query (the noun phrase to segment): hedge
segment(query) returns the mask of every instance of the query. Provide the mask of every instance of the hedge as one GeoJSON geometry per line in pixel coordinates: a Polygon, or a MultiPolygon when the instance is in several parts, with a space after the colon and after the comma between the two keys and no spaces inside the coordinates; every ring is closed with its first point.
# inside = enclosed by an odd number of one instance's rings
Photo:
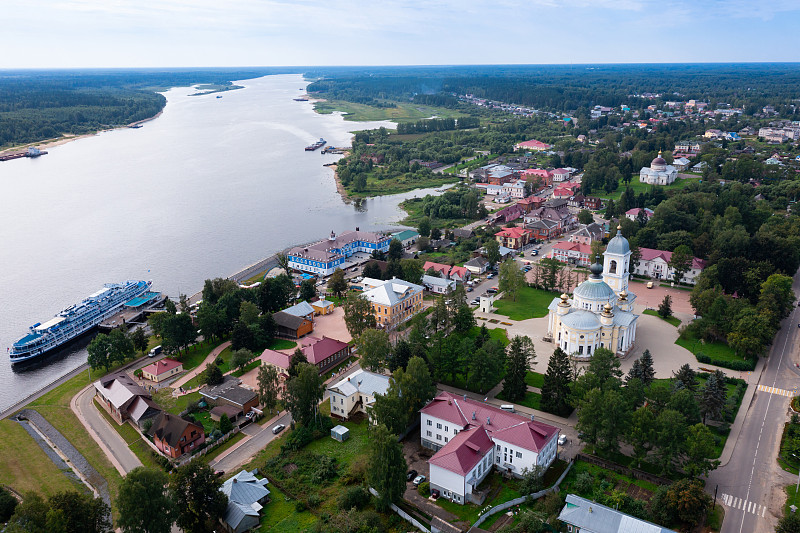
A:
{"type": "Polygon", "coordinates": [[[753,359],[737,361],[714,359],[702,353],[697,353],[696,356],[697,361],[701,363],[713,365],[737,371],[751,371],[755,369],[756,364],[756,360],[753,359]]]}

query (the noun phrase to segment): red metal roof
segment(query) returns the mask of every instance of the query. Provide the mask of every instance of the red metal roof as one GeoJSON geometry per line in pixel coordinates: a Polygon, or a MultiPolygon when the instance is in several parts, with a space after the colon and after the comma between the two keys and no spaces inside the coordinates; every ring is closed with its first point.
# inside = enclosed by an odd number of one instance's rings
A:
{"type": "Polygon", "coordinates": [[[317,364],[321,362],[342,350],[348,347],[347,343],[324,336],[323,338],[313,343],[303,347],[302,350],[311,364],[317,364]]]}
{"type": "Polygon", "coordinates": [[[272,365],[278,368],[288,370],[290,363],[290,355],[269,349],[265,349],[261,356],[261,360],[265,363],[272,365]]]}
{"type": "Polygon", "coordinates": [[[498,236],[502,236],[507,238],[511,238],[518,239],[527,234],[532,234],[531,230],[523,228],[511,227],[513,228],[505,228],[494,235],[498,236]]]}
{"type": "MultiPolygon", "coordinates": [[[[641,255],[640,257],[640,261],[648,261],[653,260],[659,257],[668,263],[671,260],[672,252],[646,248],[640,248],[641,255]]],[[[705,261],[696,257],[692,257],[692,269],[697,269],[702,270],[705,266],[705,261]]]]}
{"type": "Polygon", "coordinates": [[[159,376],[183,365],[181,362],[168,358],[164,358],[142,368],[143,373],[147,373],[151,375],[159,376]]]}
{"type": "Polygon", "coordinates": [[[493,443],[484,428],[480,426],[472,426],[467,429],[461,431],[455,436],[429,460],[429,464],[435,465],[463,476],[467,475],[475,466],[493,447],[493,443]]]}

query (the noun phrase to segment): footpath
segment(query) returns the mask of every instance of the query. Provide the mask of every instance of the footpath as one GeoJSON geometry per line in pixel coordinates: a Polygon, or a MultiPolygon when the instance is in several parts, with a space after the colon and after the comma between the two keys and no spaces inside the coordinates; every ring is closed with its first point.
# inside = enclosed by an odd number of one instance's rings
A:
{"type": "Polygon", "coordinates": [[[177,389],[202,372],[207,364],[212,363],[221,353],[223,351],[231,345],[231,341],[226,341],[213,349],[205,359],[195,368],[185,374],[185,375],[178,379],[170,385],[172,388],[177,389]]]}

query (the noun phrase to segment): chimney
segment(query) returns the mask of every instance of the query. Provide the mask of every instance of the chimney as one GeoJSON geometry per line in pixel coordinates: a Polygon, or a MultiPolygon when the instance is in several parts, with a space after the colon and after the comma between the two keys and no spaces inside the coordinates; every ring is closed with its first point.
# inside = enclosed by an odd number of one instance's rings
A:
{"type": "Polygon", "coordinates": [[[490,417],[487,417],[487,425],[491,425],[490,417]]]}
{"type": "Polygon", "coordinates": [[[472,420],[476,420],[476,411],[473,411],[472,416],[472,420]]]}
{"type": "Polygon", "coordinates": [[[531,414],[531,416],[530,416],[532,423],[535,419],[535,415],[531,414]]]}
{"type": "Polygon", "coordinates": [[[465,393],[463,396],[463,400],[465,401],[467,400],[467,396],[465,393]]]}
{"type": "Polygon", "coordinates": [[[448,405],[452,405],[452,399],[448,398],[448,405]]]}
{"type": "Polygon", "coordinates": [[[236,478],[233,478],[232,482],[235,483],[237,483],[238,482],[236,478]]]}
{"type": "Polygon", "coordinates": [[[358,227],[355,228],[356,231],[360,231],[360,228],[358,227]]]}

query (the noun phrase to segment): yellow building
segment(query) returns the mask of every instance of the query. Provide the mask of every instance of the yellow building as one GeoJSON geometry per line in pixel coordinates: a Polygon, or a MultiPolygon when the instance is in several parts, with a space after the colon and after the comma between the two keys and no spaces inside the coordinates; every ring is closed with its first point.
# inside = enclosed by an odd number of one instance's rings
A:
{"type": "Polygon", "coordinates": [[[364,292],[363,295],[371,304],[378,326],[388,330],[392,330],[422,310],[423,296],[424,287],[397,278],[393,278],[364,292]]]}

